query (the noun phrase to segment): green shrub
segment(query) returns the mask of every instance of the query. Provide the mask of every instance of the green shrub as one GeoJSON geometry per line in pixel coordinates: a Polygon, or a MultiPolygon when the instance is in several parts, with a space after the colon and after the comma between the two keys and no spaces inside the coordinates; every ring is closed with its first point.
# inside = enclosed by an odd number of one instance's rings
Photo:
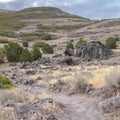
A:
{"type": "Polygon", "coordinates": [[[76,43],[79,44],[86,44],[86,41],[82,39],[81,39],[76,43]]]}
{"type": "Polygon", "coordinates": [[[9,40],[4,38],[0,38],[0,43],[9,43],[9,40]]]}
{"type": "Polygon", "coordinates": [[[29,45],[27,41],[23,41],[22,44],[24,47],[28,47],[29,45]]]}
{"type": "Polygon", "coordinates": [[[50,45],[46,43],[42,45],[42,49],[43,53],[45,53],[46,55],[46,53],[50,54],[54,53],[54,51],[52,47],[51,45],[50,47],[50,45]]]}
{"type": "Polygon", "coordinates": [[[5,52],[4,49],[0,49],[0,64],[3,63],[4,63],[5,52]]]}
{"type": "Polygon", "coordinates": [[[118,41],[120,40],[119,37],[115,37],[115,40],[118,41]]]}
{"type": "Polygon", "coordinates": [[[24,36],[23,35],[22,40],[26,41],[30,42],[28,41],[33,41],[38,39],[40,37],[36,36],[24,36]]]}
{"type": "Polygon", "coordinates": [[[38,41],[40,42],[35,42],[33,45],[33,47],[42,47],[43,43],[44,44],[46,43],[43,41],[38,41]]]}
{"type": "Polygon", "coordinates": [[[43,40],[51,40],[52,38],[50,34],[42,34],[40,38],[43,40]]]}
{"type": "Polygon", "coordinates": [[[71,49],[70,48],[74,49],[74,46],[70,41],[66,46],[67,49],[71,49]]]}
{"type": "Polygon", "coordinates": [[[0,34],[1,36],[10,37],[16,38],[17,35],[13,32],[9,31],[0,31],[0,34]]]}
{"type": "Polygon", "coordinates": [[[33,60],[37,60],[42,57],[42,54],[38,48],[39,47],[33,47],[32,53],[33,59],[33,60]]]}
{"type": "Polygon", "coordinates": [[[10,42],[9,44],[4,46],[6,54],[6,56],[9,62],[17,62],[21,59],[20,58],[23,48],[22,47],[21,48],[19,44],[14,42],[10,42]]]}
{"type": "Polygon", "coordinates": [[[23,50],[20,57],[20,61],[23,62],[32,62],[33,61],[33,57],[31,53],[28,49],[23,49],[23,50]]]}
{"type": "Polygon", "coordinates": [[[108,37],[106,40],[106,46],[110,49],[115,49],[117,47],[116,40],[116,39],[112,37],[108,37]]]}
{"type": "Polygon", "coordinates": [[[9,78],[2,76],[0,76],[0,88],[3,89],[11,88],[15,85],[14,84],[9,78]]]}

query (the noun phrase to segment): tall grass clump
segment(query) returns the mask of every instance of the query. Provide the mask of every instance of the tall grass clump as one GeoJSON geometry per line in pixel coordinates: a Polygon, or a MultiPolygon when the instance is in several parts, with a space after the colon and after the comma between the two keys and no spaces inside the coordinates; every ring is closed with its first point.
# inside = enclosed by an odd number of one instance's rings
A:
{"type": "Polygon", "coordinates": [[[0,76],[0,88],[3,89],[8,89],[13,87],[14,85],[14,83],[8,78],[4,76],[0,76]]]}
{"type": "Polygon", "coordinates": [[[105,85],[106,91],[107,89],[106,95],[110,94],[111,96],[115,96],[120,95],[120,68],[118,67],[116,67],[111,71],[110,72],[108,75],[106,75],[105,79],[106,83],[106,87],[105,85]]]}

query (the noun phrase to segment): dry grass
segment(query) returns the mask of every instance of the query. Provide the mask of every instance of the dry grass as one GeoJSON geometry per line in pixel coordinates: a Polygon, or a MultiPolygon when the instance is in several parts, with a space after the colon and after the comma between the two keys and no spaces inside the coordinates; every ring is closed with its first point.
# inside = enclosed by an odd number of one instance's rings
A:
{"type": "Polygon", "coordinates": [[[18,120],[18,119],[15,112],[13,108],[5,108],[1,106],[0,107],[0,120],[18,120]]]}
{"type": "Polygon", "coordinates": [[[107,74],[105,79],[106,81],[106,89],[109,90],[107,91],[112,93],[110,94],[116,96],[120,95],[120,67],[118,66],[119,67],[115,67],[108,75],[107,74]]]}
{"type": "Polygon", "coordinates": [[[6,102],[10,100],[11,101],[12,101],[16,103],[17,102],[24,102],[30,99],[28,94],[20,88],[13,88],[15,89],[7,90],[1,90],[0,93],[0,105],[4,105],[5,103],[6,102]]]}
{"type": "MultiPolygon", "coordinates": [[[[74,79],[72,81],[70,81],[70,86],[71,86],[71,88],[73,89],[74,92],[76,92],[76,93],[85,93],[87,87],[89,84],[86,76],[87,73],[79,73],[79,74],[75,74],[75,76],[74,79]]],[[[89,75],[89,74],[88,75],[89,75]]],[[[90,77],[90,76],[89,77],[90,77]]]]}

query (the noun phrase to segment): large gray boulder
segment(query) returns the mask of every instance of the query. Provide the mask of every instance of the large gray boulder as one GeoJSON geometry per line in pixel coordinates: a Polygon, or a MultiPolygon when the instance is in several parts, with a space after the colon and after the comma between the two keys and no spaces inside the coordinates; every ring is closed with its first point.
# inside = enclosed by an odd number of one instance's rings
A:
{"type": "Polygon", "coordinates": [[[98,41],[94,41],[90,42],[86,44],[82,45],[78,45],[76,50],[76,54],[77,56],[85,59],[88,60],[100,58],[103,59],[108,58],[110,51],[105,45],[98,41]]]}
{"type": "Polygon", "coordinates": [[[110,113],[116,111],[118,109],[120,109],[120,96],[116,97],[113,97],[109,99],[107,99],[103,101],[100,102],[98,106],[99,106],[99,107],[102,111],[104,113],[110,113]]]}

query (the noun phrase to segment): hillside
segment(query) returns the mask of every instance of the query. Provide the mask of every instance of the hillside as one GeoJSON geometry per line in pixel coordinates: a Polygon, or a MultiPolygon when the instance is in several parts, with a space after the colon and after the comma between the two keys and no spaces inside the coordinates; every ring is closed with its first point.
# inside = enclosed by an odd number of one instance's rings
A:
{"type": "MultiPolygon", "coordinates": [[[[88,24],[88,22],[92,22],[91,21],[85,18],[74,15],[64,12],[61,10],[56,8],[50,7],[37,7],[35,8],[29,8],[18,11],[8,11],[5,13],[2,12],[0,16],[0,34],[4,36],[5,36],[4,33],[5,32],[9,34],[9,31],[11,33],[10,34],[14,34],[12,33],[11,32],[12,32],[16,31],[26,26],[32,25],[32,24],[37,22],[37,24],[42,23],[39,21],[44,21],[44,19],[47,19],[48,21],[53,19],[59,19],[57,18],[61,19],[59,20],[60,22],[64,21],[65,18],[66,20],[72,18],[74,21],[74,19],[80,21],[85,22],[83,23],[88,24]]],[[[69,22],[68,20],[65,24],[68,22],[69,22]]],[[[11,35],[8,36],[13,36],[11,35]]],[[[2,11],[4,11],[3,9],[2,11]]],[[[45,21],[46,23],[46,20],[45,21]]]]}
{"type": "Polygon", "coordinates": [[[119,120],[120,116],[120,38],[120,19],[92,20],[67,13],[59,9],[51,7],[39,7],[35,8],[29,8],[18,11],[7,11],[1,10],[0,17],[0,112],[0,120],[119,120]],[[106,38],[111,36],[113,37],[111,43],[115,45],[116,49],[109,49],[105,44],[106,38]],[[71,49],[65,49],[71,47],[71,49]]]}

